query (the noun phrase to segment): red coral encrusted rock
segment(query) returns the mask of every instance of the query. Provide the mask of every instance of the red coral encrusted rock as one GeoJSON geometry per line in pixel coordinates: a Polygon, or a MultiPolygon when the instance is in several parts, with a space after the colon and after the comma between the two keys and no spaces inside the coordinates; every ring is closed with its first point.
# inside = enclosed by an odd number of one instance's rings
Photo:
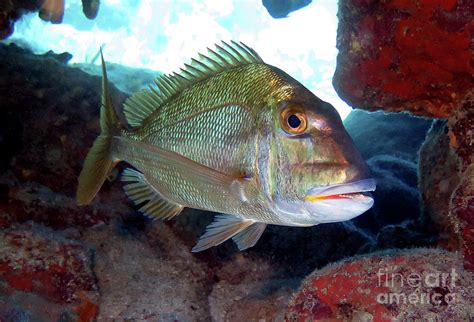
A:
{"type": "Polygon", "coordinates": [[[316,271],[306,278],[301,287],[292,300],[287,310],[285,318],[288,321],[310,321],[327,319],[379,321],[404,320],[424,320],[465,321],[474,315],[473,274],[463,269],[461,259],[454,253],[438,250],[419,249],[414,251],[395,254],[376,255],[348,260],[331,265],[316,271]]]}
{"type": "Polygon", "coordinates": [[[440,117],[448,117],[456,110],[472,85],[472,75],[473,71],[471,46],[474,32],[474,2],[468,0],[430,1],[393,0],[380,2],[371,0],[345,0],[339,2],[339,22],[337,44],[339,51],[337,67],[334,78],[334,85],[339,95],[352,106],[371,110],[382,109],[386,111],[410,111],[417,115],[440,117]]]}
{"type": "Polygon", "coordinates": [[[41,320],[59,320],[66,315],[80,321],[92,321],[97,314],[98,289],[92,267],[92,251],[80,243],[68,240],[58,233],[35,224],[25,224],[14,228],[0,231],[0,320],[13,320],[19,316],[29,316],[41,320]]]}

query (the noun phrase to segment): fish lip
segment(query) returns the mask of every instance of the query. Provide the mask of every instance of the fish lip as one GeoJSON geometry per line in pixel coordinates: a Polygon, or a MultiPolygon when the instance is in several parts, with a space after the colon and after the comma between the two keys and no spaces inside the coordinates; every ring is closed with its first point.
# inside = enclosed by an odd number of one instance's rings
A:
{"type": "Polygon", "coordinates": [[[337,184],[323,187],[311,188],[308,192],[304,198],[305,200],[314,201],[310,199],[333,199],[332,196],[334,196],[334,199],[339,197],[345,198],[349,198],[361,201],[368,201],[372,200],[372,197],[365,193],[376,190],[376,181],[372,178],[350,182],[350,183],[337,184]]]}

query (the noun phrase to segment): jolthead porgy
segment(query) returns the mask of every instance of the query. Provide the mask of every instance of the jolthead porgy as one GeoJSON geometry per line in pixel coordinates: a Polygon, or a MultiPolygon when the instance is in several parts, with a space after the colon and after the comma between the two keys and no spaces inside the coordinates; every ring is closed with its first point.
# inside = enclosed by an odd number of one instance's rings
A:
{"type": "Polygon", "coordinates": [[[230,44],[224,42],[206,55],[200,55],[177,73],[156,78],[154,85],[131,96],[124,104],[123,111],[128,124],[120,124],[109,95],[105,64],[102,57],[103,91],[100,118],[101,132],[87,155],[79,180],[77,199],[79,206],[90,203],[113,168],[120,161],[125,161],[133,167],[125,170],[121,176],[126,194],[140,207],[140,211],[152,218],[169,219],[177,215],[186,207],[219,212],[192,251],[200,251],[219,244],[232,237],[240,250],[254,246],[268,224],[295,226],[310,226],[322,223],[345,221],[363,213],[373,205],[373,200],[366,192],[375,190],[375,182],[371,177],[364,162],[344,128],[340,117],[334,107],[321,100],[297,81],[281,70],[264,62],[255,51],[243,44],[234,42],[230,44]]]}

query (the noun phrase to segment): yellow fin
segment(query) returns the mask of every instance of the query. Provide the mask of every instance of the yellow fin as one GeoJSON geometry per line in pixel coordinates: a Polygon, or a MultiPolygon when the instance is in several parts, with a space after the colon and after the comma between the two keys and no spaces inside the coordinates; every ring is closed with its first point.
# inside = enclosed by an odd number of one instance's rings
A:
{"type": "Polygon", "coordinates": [[[118,130],[118,120],[109,95],[108,82],[105,61],[100,50],[102,63],[102,100],[100,112],[100,120],[101,134],[94,142],[86,157],[82,170],[79,176],[76,197],[78,205],[84,205],[89,204],[100,189],[113,167],[113,161],[110,156],[110,152],[112,143],[112,137],[118,130]]]}
{"type": "Polygon", "coordinates": [[[128,168],[122,174],[121,180],[127,184],[123,187],[125,192],[136,205],[147,202],[138,210],[147,216],[154,219],[170,219],[178,215],[182,211],[184,207],[180,205],[170,201],[165,198],[149,183],[144,174],[138,171],[128,168]]]}
{"type": "Polygon", "coordinates": [[[96,140],[88,153],[78,180],[78,187],[76,195],[77,205],[84,205],[89,204],[100,189],[104,181],[105,181],[113,167],[113,162],[109,158],[109,153],[111,142],[110,138],[105,136],[99,136],[96,140]]]}
{"type": "Polygon", "coordinates": [[[185,68],[170,75],[165,75],[158,77],[155,81],[155,86],[150,85],[148,89],[141,90],[126,100],[124,104],[124,114],[130,126],[135,127],[141,126],[144,120],[165,102],[185,89],[200,81],[213,76],[227,69],[242,65],[254,63],[263,63],[263,61],[255,51],[244,44],[232,41],[230,45],[223,41],[221,45],[217,45],[215,50],[208,49],[208,55],[199,54],[199,59],[192,59],[190,64],[185,64],[185,68]]]}

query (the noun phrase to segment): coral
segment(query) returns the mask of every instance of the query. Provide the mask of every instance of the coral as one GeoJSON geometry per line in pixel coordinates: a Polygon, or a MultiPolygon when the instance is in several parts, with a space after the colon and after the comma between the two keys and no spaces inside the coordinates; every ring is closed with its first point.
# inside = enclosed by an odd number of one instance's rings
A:
{"type": "Polygon", "coordinates": [[[472,1],[391,1],[379,2],[371,0],[345,0],[339,2],[339,22],[337,44],[339,51],[337,66],[333,82],[338,94],[352,106],[370,110],[383,109],[388,112],[409,111],[417,115],[437,117],[448,117],[456,111],[472,85],[471,45],[474,5],[472,1]]]}
{"type": "Polygon", "coordinates": [[[7,315],[11,314],[11,309],[21,307],[25,308],[22,314],[31,314],[37,319],[44,314],[56,316],[56,320],[66,311],[75,316],[82,321],[92,321],[97,314],[98,302],[98,291],[95,277],[92,271],[92,251],[80,243],[69,240],[58,234],[32,223],[13,227],[0,233],[0,285],[2,285],[0,292],[0,311],[7,315]],[[27,303],[41,303],[45,301],[52,304],[52,308],[45,313],[40,307],[29,311],[27,303]]]}
{"type": "Polygon", "coordinates": [[[292,300],[287,310],[285,318],[288,321],[306,321],[323,319],[388,321],[393,320],[467,320],[474,315],[474,293],[472,287],[472,273],[463,270],[461,260],[457,254],[439,250],[427,250],[419,249],[411,252],[377,255],[351,259],[331,265],[316,271],[306,278],[301,287],[292,300]]]}
{"type": "Polygon", "coordinates": [[[473,69],[471,53],[474,5],[473,1],[394,1],[378,2],[371,0],[346,0],[339,3],[338,49],[339,47],[338,63],[333,83],[340,96],[353,106],[369,110],[381,109],[390,112],[408,111],[413,114],[432,117],[449,118],[447,127],[449,140],[438,130],[433,130],[422,151],[422,163],[419,167],[423,194],[424,208],[437,224],[441,231],[441,244],[450,249],[461,249],[465,257],[465,268],[474,270],[474,181],[473,177],[474,144],[473,133],[474,129],[472,79],[473,69]],[[446,166],[441,165],[444,159],[446,166]]]}

